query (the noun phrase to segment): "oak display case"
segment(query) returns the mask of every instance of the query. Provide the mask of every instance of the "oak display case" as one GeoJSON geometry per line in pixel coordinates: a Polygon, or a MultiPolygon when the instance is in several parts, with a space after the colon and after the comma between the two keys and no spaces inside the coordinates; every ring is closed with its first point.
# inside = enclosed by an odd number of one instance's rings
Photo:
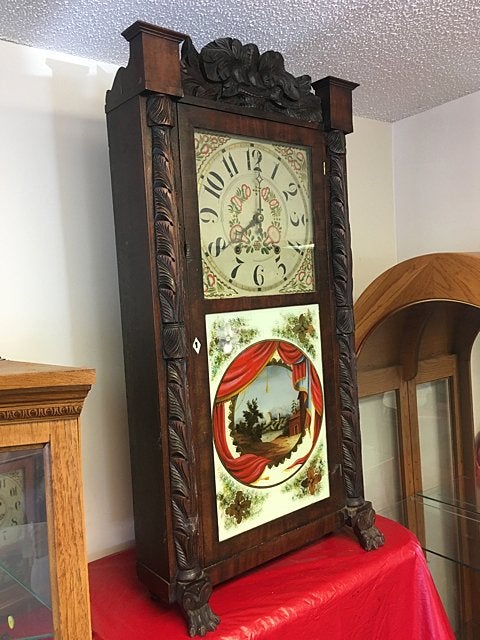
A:
{"type": "Polygon", "coordinates": [[[0,360],[0,636],[2,640],[21,639],[89,640],[91,636],[90,614],[81,477],[79,417],[85,397],[94,381],[95,373],[91,370],[0,360]]]}

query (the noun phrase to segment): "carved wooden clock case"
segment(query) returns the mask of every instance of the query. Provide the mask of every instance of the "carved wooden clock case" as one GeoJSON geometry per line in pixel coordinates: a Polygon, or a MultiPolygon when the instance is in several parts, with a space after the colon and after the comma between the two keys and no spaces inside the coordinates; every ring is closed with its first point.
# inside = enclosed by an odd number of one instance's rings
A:
{"type": "Polygon", "coordinates": [[[219,623],[208,602],[213,585],[349,524],[367,550],[381,545],[384,539],[374,525],[374,511],[363,495],[354,347],[350,244],[345,171],[345,134],[352,130],[351,97],[355,84],[329,77],[312,85],[308,76],[296,78],[285,71],[282,55],[228,38],[216,40],[197,52],[188,36],[139,22],[123,32],[131,47],[129,65],[119,71],[106,101],[121,300],[131,451],[138,574],[153,594],[167,602],[178,602],[187,620],[190,635],[203,635],[219,623]]]}

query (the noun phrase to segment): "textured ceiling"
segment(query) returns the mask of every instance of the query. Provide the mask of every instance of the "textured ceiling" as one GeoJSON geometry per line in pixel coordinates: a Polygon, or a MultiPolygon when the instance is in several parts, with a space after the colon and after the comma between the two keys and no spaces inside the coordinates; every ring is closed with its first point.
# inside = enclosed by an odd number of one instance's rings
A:
{"type": "Polygon", "coordinates": [[[309,74],[314,81],[329,74],[360,83],[354,94],[354,110],[357,115],[388,121],[395,121],[457,98],[480,89],[480,48],[477,43],[480,30],[480,0],[143,0],[142,0],[0,0],[0,39],[122,65],[128,62],[128,44],[119,34],[137,19],[189,34],[197,48],[216,38],[229,36],[238,38],[242,43],[255,42],[262,52],[269,49],[280,51],[284,55],[286,69],[295,75],[309,74]]]}

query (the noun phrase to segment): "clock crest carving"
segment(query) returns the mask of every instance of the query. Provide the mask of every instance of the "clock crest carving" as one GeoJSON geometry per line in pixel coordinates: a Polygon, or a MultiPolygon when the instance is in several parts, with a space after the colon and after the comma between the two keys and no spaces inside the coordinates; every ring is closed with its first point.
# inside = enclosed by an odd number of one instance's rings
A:
{"type": "Polygon", "coordinates": [[[220,621],[208,604],[213,585],[349,524],[365,550],[383,545],[383,537],[374,524],[374,511],[363,495],[356,372],[353,344],[352,270],[346,189],[345,135],[351,131],[351,93],[355,84],[329,77],[313,84],[308,76],[295,77],[285,70],[283,56],[231,38],[218,39],[197,51],[187,36],[138,21],[123,33],[132,46],[129,65],[119,71],[106,101],[121,300],[130,435],[138,575],[156,597],[181,606],[191,637],[213,631],[220,621]]]}
{"type": "Polygon", "coordinates": [[[321,100],[311,92],[311,78],[307,75],[296,78],[285,70],[283,57],[279,52],[269,51],[260,54],[257,46],[253,44],[242,45],[239,40],[231,38],[222,38],[208,44],[198,53],[191,40],[188,36],[183,43],[181,60],[182,82],[185,93],[189,95],[222,101],[240,106],[275,112],[309,121],[322,122],[321,100]]]}

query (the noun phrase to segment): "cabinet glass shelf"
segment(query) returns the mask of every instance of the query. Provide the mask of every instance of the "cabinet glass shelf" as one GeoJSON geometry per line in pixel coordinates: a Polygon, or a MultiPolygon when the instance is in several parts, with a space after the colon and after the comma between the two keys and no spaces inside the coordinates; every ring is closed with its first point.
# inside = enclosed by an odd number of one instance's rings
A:
{"type": "Polygon", "coordinates": [[[470,514],[480,517],[480,485],[476,486],[475,481],[470,478],[465,477],[457,478],[454,482],[447,484],[438,486],[419,492],[418,496],[430,501],[457,508],[460,511],[465,513],[466,517],[470,514]]]}
{"type": "MultiPolygon", "coordinates": [[[[35,557],[39,541],[43,538],[45,526],[43,522],[41,525],[19,525],[20,532],[16,532],[17,537],[14,543],[10,543],[9,556],[0,560],[0,640],[31,640],[53,638],[53,622],[51,606],[48,561],[48,556],[35,557]]],[[[1,533],[9,532],[8,529],[3,529],[1,533]]]]}
{"type": "Polygon", "coordinates": [[[422,508],[425,525],[425,549],[431,552],[480,572],[480,504],[475,491],[470,491],[475,485],[469,478],[460,478],[449,486],[441,486],[416,494],[415,499],[418,506],[422,508]]]}
{"type": "Polygon", "coordinates": [[[380,511],[381,515],[391,518],[407,526],[407,516],[408,510],[414,508],[417,513],[417,521],[423,524],[422,531],[417,532],[425,551],[470,568],[476,571],[480,571],[480,487],[475,487],[475,482],[467,478],[461,478],[449,486],[440,486],[425,490],[394,504],[380,511]]]}

